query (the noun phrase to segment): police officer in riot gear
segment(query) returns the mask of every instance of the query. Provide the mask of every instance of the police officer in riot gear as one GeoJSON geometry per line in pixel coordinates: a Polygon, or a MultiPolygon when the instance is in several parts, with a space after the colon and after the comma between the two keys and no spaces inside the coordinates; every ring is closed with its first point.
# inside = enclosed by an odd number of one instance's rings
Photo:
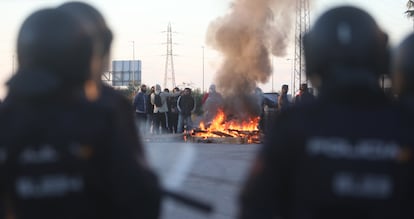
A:
{"type": "Polygon", "coordinates": [[[134,145],[143,163],[147,163],[143,150],[134,121],[134,112],[129,100],[119,92],[114,90],[113,88],[102,82],[102,73],[108,68],[113,35],[104,18],[100,12],[89,4],[74,1],[76,2],[67,2],[57,7],[57,9],[74,17],[94,40],[94,45],[93,66],[90,70],[89,78],[85,84],[85,94],[86,98],[99,104],[103,107],[109,108],[113,112],[112,115],[116,117],[121,129],[125,132],[127,132],[128,142],[134,145]]]}
{"type": "MultiPolygon", "coordinates": [[[[116,119],[118,127],[116,129],[123,133],[124,142],[136,151],[137,158],[142,165],[148,166],[141,140],[134,122],[134,112],[130,101],[122,94],[115,90],[101,81],[102,73],[108,68],[109,62],[110,52],[113,36],[112,32],[106,23],[105,19],[99,11],[90,5],[82,2],[68,2],[59,6],[57,9],[66,13],[72,16],[79,21],[84,29],[91,35],[94,40],[95,44],[94,56],[93,60],[95,63],[96,69],[91,68],[90,76],[85,87],[86,93],[86,98],[91,100],[102,107],[106,108],[110,111],[112,116],[116,119]],[[98,95],[90,95],[90,93],[98,95]]],[[[154,187],[150,191],[154,194],[152,199],[142,200],[137,204],[148,211],[154,213],[154,216],[146,216],[152,218],[159,212],[160,206],[160,195],[161,191],[157,183],[153,183],[154,187]]]]}
{"type": "Polygon", "coordinates": [[[412,62],[412,58],[414,54],[414,35],[410,33],[400,44],[396,50],[394,55],[393,62],[393,86],[395,93],[402,104],[411,109],[414,109],[414,63],[412,62]]]}
{"type": "Polygon", "coordinates": [[[240,219],[257,218],[307,218],[362,218],[412,218],[411,206],[414,198],[412,190],[412,141],[403,134],[408,132],[401,123],[405,117],[386,97],[379,85],[379,76],[387,72],[389,59],[388,55],[387,36],[380,29],[372,17],[362,10],[348,6],[331,9],[319,18],[311,31],[303,37],[307,74],[312,83],[319,91],[319,98],[305,107],[296,106],[281,113],[273,125],[272,135],[268,135],[263,147],[257,157],[242,192],[240,202],[240,219]]]}
{"type": "Polygon", "coordinates": [[[18,53],[19,69],[8,83],[9,93],[0,110],[0,194],[9,214],[16,218],[158,218],[160,194],[156,178],[140,159],[135,145],[126,131],[121,128],[124,124],[114,114],[110,107],[103,107],[102,103],[91,101],[85,97],[84,86],[90,77],[91,69],[95,67],[94,58],[96,49],[95,40],[91,34],[83,28],[78,20],[68,14],[56,9],[44,9],[34,13],[25,20],[19,33],[17,49],[18,53]]]}

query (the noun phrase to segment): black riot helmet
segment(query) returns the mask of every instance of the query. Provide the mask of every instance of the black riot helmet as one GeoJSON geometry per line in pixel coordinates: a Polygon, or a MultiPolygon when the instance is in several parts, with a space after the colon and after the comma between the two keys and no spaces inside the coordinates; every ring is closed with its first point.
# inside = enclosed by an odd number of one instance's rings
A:
{"type": "Polygon", "coordinates": [[[112,31],[108,27],[102,14],[96,9],[90,5],[86,3],[80,2],[74,2],[68,2],[60,5],[57,9],[65,12],[76,18],[89,33],[94,39],[94,41],[99,44],[97,46],[101,47],[98,52],[103,56],[108,55],[111,45],[113,37],[112,31]]]}
{"type": "Polygon", "coordinates": [[[393,84],[396,90],[397,94],[401,95],[405,95],[409,93],[414,95],[414,63],[412,60],[414,56],[414,34],[410,34],[408,37],[403,40],[397,48],[394,55],[392,68],[393,76],[393,84]]]}
{"type": "Polygon", "coordinates": [[[52,89],[65,89],[76,86],[80,86],[87,80],[93,50],[92,39],[83,29],[79,27],[79,23],[70,16],[54,9],[44,9],[35,12],[28,17],[22,25],[18,35],[17,44],[17,52],[19,67],[16,73],[8,83],[11,90],[24,93],[37,92],[45,93],[56,91],[52,89]]]}
{"type": "Polygon", "coordinates": [[[388,37],[378,26],[374,19],[366,12],[360,9],[350,6],[344,6],[332,9],[323,14],[316,22],[310,32],[306,33],[303,38],[304,52],[306,63],[306,70],[309,77],[317,75],[324,81],[332,79],[339,76],[345,79],[354,77],[361,78],[361,75],[355,75],[363,73],[363,77],[368,76],[377,78],[381,75],[389,72],[389,58],[388,37]],[[338,75],[337,71],[344,73],[347,75],[338,75]]]}

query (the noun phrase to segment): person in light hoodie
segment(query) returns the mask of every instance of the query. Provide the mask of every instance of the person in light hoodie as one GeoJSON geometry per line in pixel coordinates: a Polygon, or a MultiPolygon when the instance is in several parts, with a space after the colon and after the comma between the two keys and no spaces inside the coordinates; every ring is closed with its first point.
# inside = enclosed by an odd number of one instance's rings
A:
{"type": "Polygon", "coordinates": [[[168,133],[168,123],[167,125],[168,119],[168,109],[167,100],[168,96],[170,96],[168,93],[162,92],[161,86],[157,83],[155,86],[155,92],[151,94],[151,103],[154,107],[153,113],[154,119],[153,133],[156,134],[163,134],[168,133]],[[155,102],[155,98],[158,94],[161,98],[161,106],[156,106],[155,102]]]}

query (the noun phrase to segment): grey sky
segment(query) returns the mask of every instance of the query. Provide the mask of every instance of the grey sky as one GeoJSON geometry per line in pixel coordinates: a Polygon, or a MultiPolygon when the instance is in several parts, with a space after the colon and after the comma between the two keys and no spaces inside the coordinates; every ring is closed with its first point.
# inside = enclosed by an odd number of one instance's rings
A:
{"type": "MultiPolygon", "coordinates": [[[[175,55],[174,60],[177,84],[186,83],[192,83],[197,88],[202,88],[202,47],[205,43],[205,35],[209,23],[219,16],[224,15],[228,10],[230,0],[99,0],[88,0],[87,2],[97,7],[103,14],[116,35],[112,49],[112,60],[132,59],[132,41],[135,41],[135,58],[142,60],[142,78],[144,83],[152,85],[156,83],[163,84],[165,59],[165,49],[166,34],[162,32],[167,28],[168,22],[172,23],[173,31],[177,32],[173,36],[175,55]]],[[[7,79],[11,76],[13,68],[13,57],[15,53],[15,39],[19,28],[24,19],[35,10],[40,8],[56,6],[65,1],[57,0],[0,0],[0,7],[3,11],[0,15],[0,27],[2,27],[2,33],[0,37],[0,98],[4,97],[6,90],[3,85],[7,79]]],[[[406,18],[404,14],[406,0],[313,0],[311,11],[311,23],[324,11],[333,6],[345,4],[350,4],[359,6],[371,13],[389,35],[393,46],[397,43],[412,30],[412,21],[406,18]]],[[[290,45],[287,56],[280,58],[274,58],[274,88],[277,92],[284,83],[290,84],[292,68],[293,45],[290,45]]],[[[205,50],[205,87],[207,88],[212,81],[221,61],[221,55],[206,45],[205,50]]],[[[272,85],[271,81],[260,86],[266,93],[272,89],[272,85]]],[[[18,64],[14,63],[16,69],[18,64]]]]}

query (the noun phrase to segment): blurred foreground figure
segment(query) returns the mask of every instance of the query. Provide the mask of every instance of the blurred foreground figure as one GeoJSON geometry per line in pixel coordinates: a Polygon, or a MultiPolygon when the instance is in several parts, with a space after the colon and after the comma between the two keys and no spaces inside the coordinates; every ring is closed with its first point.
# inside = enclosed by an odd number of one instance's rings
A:
{"type": "Polygon", "coordinates": [[[93,35],[84,29],[76,18],[56,9],[46,9],[34,13],[25,20],[19,33],[17,49],[18,53],[19,69],[9,82],[9,94],[0,109],[0,151],[1,195],[6,205],[8,215],[18,219],[24,218],[157,218],[159,197],[155,178],[139,158],[136,146],[129,143],[130,138],[120,128],[123,124],[114,114],[110,107],[104,107],[101,101],[91,101],[94,94],[85,94],[84,86],[91,80],[91,74],[96,73],[99,68],[99,60],[96,56],[98,49],[93,35]]]}
{"type": "Polygon", "coordinates": [[[305,55],[308,78],[319,91],[318,99],[304,106],[295,106],[281,113],[272,127],[272,135],[268,135],[263,147],[256,159],[241,195],[240,219],[256,218],[312,219],[351,218],[371,219],[392,218],[412,218],[413,191],[412,140],[404,134],[408,131],[403,127],[404,114],[386,98],[379,85],[379,76],[387,72],[389,60],[388,55],[387,36],[381,31],[372,17],[362,10],[352,7],[339,7],[328,11],[319,18],[310,32],[305,35],[304,40],[305,55]]]}
{"type": "MultiPolygon", "coordinates": [[[[137,127],[134,122],[135,114],[133,107],[128,99],[122,94],[106,84],[102,82],[102,73],[108,69],[110,57],[111,45],[113,37],[112,32],[107,25],[105,20],[101,13],[89,4],[78,2],[67,2],[56,8],[74,17],[94,40],[94,52],[90,69],[90,76],[85,84],[85,95],[87,99],[108,110],[115,123],[113,129],[115,134],[119,136],[120,144],[134,156],[139,161],[140,168],[144,168],[145,174],[142,179],[136,178],[141,181],[139,185],[133,180],[124,185],[130,190],[132,196],[139,199],[132,202],[125,206],[132,210],[143,218],[158,218],[161,200],[161,190],[159,184],[158,179],[148,167],[148,165],[141,140],[138,135],[137,127]],[[141,207],[132,207],[136,205],[141,207]]],[[[129,166],[124,170],[130,174],[135,175],[136,165],[129,166]]],[[[118,150],[124,150],[120,146],[118,150]]],[[[137,214],[130,214],[132,216],[137,214]]]]}
{"type": "Polygon", "coordinates": [[[143,161],[144,159],[143,152],[141,144],[137,135],[137,130],[134,121],[134,112],[129,100],[123,95],[106,84],[102,82],[102,74],[108,68],[110,56],[110,52],[113,36],[104,19],[100,12],[88,4],[80,2],[69,2],[61,5],[57,9],[75,18],[80,24],[83,29],[92,37],[94,44],[94,50],[88,79],[85,84],[85,95],[88,100],[99,103],[102,107],[106,107],[113,111],[112,115],[117,117],[118,123],[128,137],[129,137],[128,142],[134,144],[143,161]]]}
{"type": "Polygon", "coordinates": [[[414,34],[410,34],[407,38],[403,40],[396,50],[394,59],[393,60],[393,86],[395,93],[398,97],[399,101],[406,107],[411,110],[414,110],[414,63],[412,59],[414,52],[414,34]]]}

